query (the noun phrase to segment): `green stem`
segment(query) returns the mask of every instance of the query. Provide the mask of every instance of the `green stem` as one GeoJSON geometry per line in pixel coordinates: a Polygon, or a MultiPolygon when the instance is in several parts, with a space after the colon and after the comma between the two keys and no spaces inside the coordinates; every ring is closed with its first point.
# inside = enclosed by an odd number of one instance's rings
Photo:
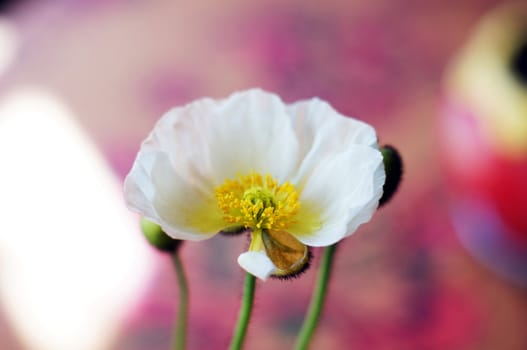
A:
{"type": "Polygon", "coordinates": [[[175,350],[184,350],[186,346],[187,315],[188,313],[188,286],[187,281],[181,260],[177,251],[172,254],[173,262],[176,272],[179,288],[179,309],[176,323],[174,327],[174,331],[172,348],[175,350]]]}
{"type": "Polygon", "coordinates": [[[250,273],[246,273],[244,287],[242,304],[240,310],[237,323],[234,332],[229,349],[232,350],[241,350],[245,337],[252,310],[254,298],[256,281],[254,276],[250,273]]]}
{"type": "Polygon", "coordinates": [[[311,339],[318,323],[323,306],[327,290],[334,254],[337,245],[336,243],[325,248],[324,251],[321,262],[315,288],[307,313],[295,344],[295,350],[306,350],[308,347],[311,339]]]}

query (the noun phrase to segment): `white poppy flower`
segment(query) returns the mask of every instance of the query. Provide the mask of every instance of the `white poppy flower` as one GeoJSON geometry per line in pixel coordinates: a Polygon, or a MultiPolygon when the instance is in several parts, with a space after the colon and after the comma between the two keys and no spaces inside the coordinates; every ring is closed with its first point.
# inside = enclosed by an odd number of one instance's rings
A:
{"type": "Polygon", "coordinates": [[[294,275],[307,264],[309,256],[308,246],[328,246],[350,235],[362,224],[370,220],[378,205],[385,179],[383,161],[374,129],[363,122],[341,115],[325,102],[316,98],[287,105],[276,95],[256,89],[235,93],[224,100],[201,99],[182,107],[173,109],[163,116],[142,145],[132,169],[125,181],[125,196],[128,207],[160,225],[167,234],[176,239],[187,240],[200,240],[208,238],[221,231],[248,231],[252,235],[249,251],[240,255],[237,262],[248,272],[262,279],[271,275],[280,276],[294,275]]]}

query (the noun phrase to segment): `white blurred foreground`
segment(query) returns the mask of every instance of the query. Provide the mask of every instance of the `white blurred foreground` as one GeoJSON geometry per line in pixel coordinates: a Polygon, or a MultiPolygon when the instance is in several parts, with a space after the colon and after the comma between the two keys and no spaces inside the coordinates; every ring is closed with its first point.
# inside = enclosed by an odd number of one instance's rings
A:
{"type": "Polygon", "coordinates": [[[129,308],[140,298],[152,266],[150,251],[139,232],[136,218],[124,207],[119,183],[95,148],[75,123],[73,116],[58,100],[36,89],[19,89],[0,100],[0,212],[2,217],[0,231],[0,304],[23,344],[30,349],[55,350],[107,349],[113,341],[129,308]]]}

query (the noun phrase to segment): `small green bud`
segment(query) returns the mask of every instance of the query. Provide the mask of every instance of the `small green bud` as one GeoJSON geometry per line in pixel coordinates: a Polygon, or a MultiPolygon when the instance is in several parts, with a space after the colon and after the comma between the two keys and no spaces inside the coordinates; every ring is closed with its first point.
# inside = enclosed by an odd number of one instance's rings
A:
{"type": "Polygon", "coordinates": [[[383,156],[383,161],[386,175],[386,179],[383,188],[383,194],[379,202],[379,207],[384,205],[391,199],[398,188],[402,178],[403,169],[403,165],[402,160],[398,152],[394,147],[387,145],[380,147],[380,150],[383,156]]]}
{"type": "Polygon", "coordinates": [[[165,233],[160,226],[142,217],[141,220],[141,228],[144,235],[150,244],[159,250],[163,252],[172,253],[176,252],[179,247],[183,242],[183,241],[172,238],[165,233]]]}

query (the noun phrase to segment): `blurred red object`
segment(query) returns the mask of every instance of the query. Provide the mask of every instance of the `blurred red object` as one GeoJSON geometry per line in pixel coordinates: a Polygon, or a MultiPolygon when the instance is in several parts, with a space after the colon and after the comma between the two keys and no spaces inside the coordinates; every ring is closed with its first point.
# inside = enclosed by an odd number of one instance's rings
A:
{"type": "Polygon", "coordinates": [[[445,106],[441,122],[441,148],[444,166],[448,182],[456,197],[480,201],[493,208],[504,227],[503,234],[527,247],[527,21],[527,7],[524,3],[502,7],[485,18],[457,59],[453,63],[447,77],[445,106]]]}
{"type": "Polygon", "coordinates": [[[442,135],[441,149],[443,157],[444,168],[450,187],[456,196],[476,199],[491,203],[511,235],[527,245],[527,157],[515,158],[509,158],[501,154],[485,141],[477,123],[477,119],[467,106],[461,105],[451,100],[446,102],[441,131],[442,135]]]}

